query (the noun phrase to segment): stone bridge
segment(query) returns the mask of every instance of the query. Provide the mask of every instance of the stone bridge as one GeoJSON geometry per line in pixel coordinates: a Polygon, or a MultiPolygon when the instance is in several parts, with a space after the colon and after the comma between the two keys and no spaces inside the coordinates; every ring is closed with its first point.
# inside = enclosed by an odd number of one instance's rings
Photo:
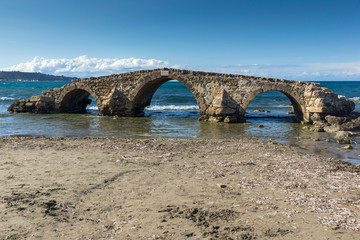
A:
{"type": "Polygon", "coordinates": [[[248,105],[257,95],[267,91],[273,90],[281,92],[287,96],[291,102],[298,121],[312,122],[313,117],[324,119],[325,115],[342,116],[346,115],[354,110],[354,103],[342,96],[338,95],[317,83],[293,81],[288,80],[229,74],[172,69],[163,69],[145,70],[101,77],[76,80],[69,84],[44,92],[40,96],[35,96],[15,102],[7,109],[11,112],[56,113],[85,112],[87,105],[91,102],[90,95],[96,100],[100,115],[119,116],[142,116],[144,108],[150,104],[153,95],[160,86],[170,80],[178,80],[190,89],[199,105],[201,120],[219,122],[245,122],[244,116],[248,105]]]}

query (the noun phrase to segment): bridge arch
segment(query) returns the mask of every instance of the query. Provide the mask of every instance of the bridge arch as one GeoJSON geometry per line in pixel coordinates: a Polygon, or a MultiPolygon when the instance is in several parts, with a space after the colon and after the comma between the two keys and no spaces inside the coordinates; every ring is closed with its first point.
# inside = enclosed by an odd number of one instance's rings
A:
{"type": "Polygon", "coordinates": [[[275,85],[267,88],[260,88],[253,91],[245,96],[244,96],[241,110],[240,115],[245,116],[245,113],[248,106],[253,99],[257,96],[265,92],[271,91],[275,91],[283,93],[290,101],[293,107],[294,113],[296,116],[297,121],[301,121],[304,119],[305,105],[301,98],[297,94],[283,89],[284,88],[279,88],[275,85]]]}
{"type": "Polygon", "coordinates": [[[200,93],[198,91],[192,82],[185,77],[175,74],[171,74],[166,76],[162,76],[157,72],[146,75],[139,79],[138,85],[135,88],[131,93],[130,96],[132,96],[131,100],[133,104],[132,112],[136,115],[141,116],[145,107],[150,106],[151,102],[153,96],[160,86],[167,82],[171,80],[176,80],[183,84],[190,90],[194,97],[199,107],[200,115],[205,111],[205,105],[200,93]]]}
{"type": "Polygon", "coordinates": [[[59,112],[64,113],[73,113],[86,112],[86,107],[91,103],[91,99],[89,99],[90,94],[93,98],[94,98],[97,104],[100,114],[101,108],[101,104],[100,99],[97,95],[97,94],[93,92],[89,86],[82,84],[81,85],[69,84],[62,92],[57,100],[59,108],[59,112]]]}

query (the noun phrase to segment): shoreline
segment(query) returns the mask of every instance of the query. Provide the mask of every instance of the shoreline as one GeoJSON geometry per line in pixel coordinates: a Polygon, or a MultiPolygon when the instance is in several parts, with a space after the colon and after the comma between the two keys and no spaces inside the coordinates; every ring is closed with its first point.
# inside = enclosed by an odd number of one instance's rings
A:
{"type": "Polygon", "coordinates": [[[354,165],[332,159],[299,152],[297,148],[273,142],[244,137],[239,139],[128,139],[112,137],[57,138],[33,137],[0,137],[0,170],[2,194],[0,202],[0,239],[112,239],[196,239],[200,238],[281,239],[357,239],[360,229],[359,168],[354,165]]]}
{"type": "MultiPolygon", "coordinates": [[[[285,141],[278,139],[268,139],[264,137],[246,134],[242,134],[241,136],[233,137],[221,137],[216,139],[223,140],[230,139],[235,140],[241,138],[255,138],[260,140],[273,142],[297,148],[305,153],[312,154],[327,158],[333,158],[340,161],[360,166],[360,150],[358,147],[360,137],[353,137],[353,142],[350,144],[343,144],[332,142],[336,133],[325,133],[329,136],[325,136],[309,135],[315,132],[306,129],[311,133],[298,139],[306,141],[294,143],[293,141],[285,141]],[[349,149],[344,148],[344,147],[350,145],[353,147],[349,149]]],[[[20,134],[15,134],[13,135],[6,135],[0,136],[0,138],[14,138],[18,137],[33,138],[79,138],[77,139],[86,138],[100,138],[98,139],[107,138],[134,139],[150,140],[153,139],[160,139],[164,140],[168,139],[177,140],[207,140],[211,137],[200,137],[202,136],[194,137],[178,137],[146,136],[148,135],[140,136],[108,136],[46,136],[42,135],[20,134]]],[[[302,128],[309,128],[308,126],[304,126],[300,123],[302,128]]],[[[256,123],[243,123],[246,124],[258,125],[256,123]]],[[[218,123],[209,123],[213,125],[218,123]]]]}

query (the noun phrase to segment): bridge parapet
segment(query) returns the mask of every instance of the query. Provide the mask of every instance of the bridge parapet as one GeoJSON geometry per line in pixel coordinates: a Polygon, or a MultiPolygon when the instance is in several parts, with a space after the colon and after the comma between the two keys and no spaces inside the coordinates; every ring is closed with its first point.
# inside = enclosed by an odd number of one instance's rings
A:
{"type": "Polygon", "coordinates": [[[201,119],[206,121],[225,122],[243,122],[247,106],[258,94],[273,90],[283,92],[290,100],[299,121],[311,122],[311,116],[316,113],[320,118],[324,119],[326,115],[345,116],[354,110],[354,103],[342,96],[337,95],[328,89],[322,87],[317,83],[303,82],[280,79],[228,74],[163,68],[165,69],[145,70],[92,78],[75,80],[69,84],[44,92],[40,96],[36,96],[13,103],[8,110],[14,112],[52,113],[67,112],[81,112],[86,111],[86,107],[90,102],[89,98],[90,94],[96,101],[101,115],[134,116],[141,116],[145,107],[149,105],[153,95],[162,84],[173,79],[181,82],[188,87],[193,94],[199,106],[201,119]]]}

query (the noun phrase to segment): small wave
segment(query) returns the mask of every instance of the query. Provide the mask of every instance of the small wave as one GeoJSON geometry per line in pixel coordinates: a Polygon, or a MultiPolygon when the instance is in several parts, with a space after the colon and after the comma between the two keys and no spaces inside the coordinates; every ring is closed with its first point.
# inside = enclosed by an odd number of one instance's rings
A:
{"type": "Polygon", "coordinates": [[[90,110],[98,110],[98,106],[87,106],[87,109],[90,110]]]}
{"type": "Polygon", "coordinates": [[[355,97],[351,98],[348,98],[358,104],[360,104],[360,97],[355,97]]]}
{"type": "Polygon", "coordinates": [[[172,105],[169,105],[165,106],[154,106],[146,107],[145,110],[152,111],[163,111],[165,110],[182,111],[199,110],[199,107],[196,105],[186,105],[180,106],[172,105]]]}
{"type": "Polygon", "coordinates": [[[17,98],[7,97],[0,97],[0,100],[4,101],[9,100],[19,100],[17,98]]]}
{"type": "Polygon", "coordinates": [[[293,106],[290,104],[287,104],[283,105],[279,105],[275,107],[284,108],[290,108],[293,106]]]}

